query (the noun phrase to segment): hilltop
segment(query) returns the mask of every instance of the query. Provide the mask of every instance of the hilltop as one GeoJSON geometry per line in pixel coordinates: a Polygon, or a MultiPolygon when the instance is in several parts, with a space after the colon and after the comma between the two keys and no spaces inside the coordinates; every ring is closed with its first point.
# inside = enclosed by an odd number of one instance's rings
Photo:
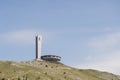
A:
{"type": "Polygon", "coordinates": [[[33,61],[35,60],[31,61],[16,62],[8,61],[0,61],[0,80],[120,80],[120,77],[111,73],[105,72],[101,72],[96,70],[88,69],[86,70],[78,69],[70,67],[58,62],[54,62],[40,61],[33,61]]]}

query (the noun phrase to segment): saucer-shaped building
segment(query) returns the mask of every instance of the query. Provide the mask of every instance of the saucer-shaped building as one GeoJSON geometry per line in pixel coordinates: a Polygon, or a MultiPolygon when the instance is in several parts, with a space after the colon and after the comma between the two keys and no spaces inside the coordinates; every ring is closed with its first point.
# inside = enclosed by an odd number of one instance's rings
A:
{"type": "Polygon", "coordinates": [[[40,57],[42,58],[40,59],[47,61],[60,61],[61,59],[61,57],[60,56],[52,55],[44,55],[40,57]]]}
{"type": "Polygon", "coordinates": [[[41,52],[42,42],[42,36],[41,35],[37,35],[35,38],[36,50],[36,60],[39,61],[45,60],[46,61],[60,61],[61,59],[61,57],[60,56],[52,55],[45,55],[41,56],[41,52]]]}

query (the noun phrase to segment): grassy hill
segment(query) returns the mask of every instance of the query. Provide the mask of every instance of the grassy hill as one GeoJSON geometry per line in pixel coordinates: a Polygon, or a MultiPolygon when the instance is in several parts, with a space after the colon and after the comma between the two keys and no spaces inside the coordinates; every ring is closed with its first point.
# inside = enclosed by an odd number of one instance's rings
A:
{"type": "Polygon", "coordinates": [[[89,69],[90,70],[85,70],[72,68],[70,67],[65,65],[58,62],[53,62],[39,61],[41,62],[35,61],[19,62],[4,61],[0,61],[0,80],[120,80],[119,76],[115,75],[111,73],[103,72],[98,71],[89,69]]]}

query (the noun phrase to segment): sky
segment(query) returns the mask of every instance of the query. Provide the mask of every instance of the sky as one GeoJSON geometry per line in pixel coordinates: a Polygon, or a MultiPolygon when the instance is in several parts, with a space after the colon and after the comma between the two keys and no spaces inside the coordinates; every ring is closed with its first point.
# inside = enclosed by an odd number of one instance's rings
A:
{"type": "Polygon", "coordinates": [[[35,60],[35,36],[38,35],[42,35],[43,38],[42,43],[42,55],[51,54],[61,56],[62,58],[61,62],[65,64],[76,68],[85,69],[96,69],[101,71],[105,71],[113,73],[120,75],[120,36],[120,0],[0,0],[0,60],[21,61],[35,60]]]}

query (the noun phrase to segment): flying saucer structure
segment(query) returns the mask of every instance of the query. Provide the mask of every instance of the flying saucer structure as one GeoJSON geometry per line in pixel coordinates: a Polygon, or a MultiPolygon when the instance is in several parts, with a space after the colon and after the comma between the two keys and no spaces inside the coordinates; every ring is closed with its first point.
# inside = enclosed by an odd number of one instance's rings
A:
{"type": "Polygon", "coordinates": [[[43,55],[45,56],[41,56],[42,61],[43,60],[50,61],[60,61],[61,59],[61,57],[60,56],[52,55],[43,55]]]}
{"type": "Polygon", "coordinates": [[[36,60],[39,61],[45,60],[46,61],[60,61],[61,59],[61,57],[56,55],[45,55],[41,56],[41,54],[42,50],[41,52],[42,48],[41,50],[42,42],[42,36],[40,35],[38,35],[35,37],[36,41],[35,39],[36,47],[36,60]]]}

